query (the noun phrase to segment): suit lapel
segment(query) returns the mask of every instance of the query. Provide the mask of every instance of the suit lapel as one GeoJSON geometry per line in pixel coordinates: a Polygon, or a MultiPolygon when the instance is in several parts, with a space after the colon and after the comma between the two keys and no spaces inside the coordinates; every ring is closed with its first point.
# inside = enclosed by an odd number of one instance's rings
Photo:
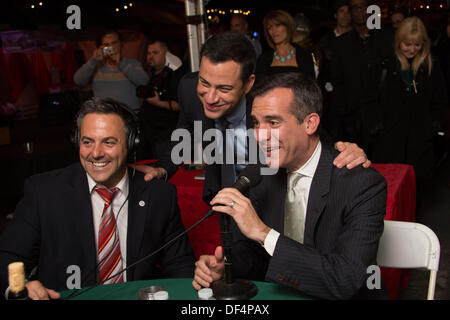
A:
{"type": "Polygon", "coordinates": [[[314,234],[316,225],[321,215],[325,208],[326,202],[326,196],[329,192],[332,167],[333,167],[330,147],[323,143],[322,144],[322,150],[319,162],[312,181],[309,194],[305,225],[304,244],[314,246],[314,234]]]}
{"type": "Polygon", "coordinates": [[[87,271],[85,276],[89,275],[89,279],[85,279],[89,284],[91,280],[96,282],[95,273],[90,270],[97,270],[97,256],[94,231],[92,206],[86,173],[79,163],[75,168],[74,173],[69,183],[69,191],[71,195],[71,201],[67,214],[73,214],[77,216],[72,220],[75,221],[74,229],[79,237],[79,241],[82,253],[86,262],[87,271]]]}
{"type": "MultiPolygon", "coordinates": [[[[141,175],[137,175],[133,178],[130,169],[129,172],[129,178],[130,184],[128,205],[127,250],[127,267],[136,261],[141,247],[147,214],[150,214],[150,203],[148,202],[150,198],[148,194],[149,190],[146,183],[141,175]]],[[[127,271],[127,281],[133,280],[134,268],[127,271]]]]}

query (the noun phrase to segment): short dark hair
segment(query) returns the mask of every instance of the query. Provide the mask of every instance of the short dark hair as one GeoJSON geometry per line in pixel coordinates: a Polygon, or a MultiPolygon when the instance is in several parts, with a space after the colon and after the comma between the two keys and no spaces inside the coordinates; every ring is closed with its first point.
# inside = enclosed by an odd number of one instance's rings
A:
{"type": "Polygon", "coordinates": [[[243,35],[238,32],[233,31],[229,31],[216,34],[212,36],[206,41],[201,50],[200,57],[206,57],[214,63],[220,63],[232,60],[240,64],[241,76],[242,81],[245,83],[255,71],[256,61],[257,57],[252,43],[243,35]]]}
{"type": "Polygon", "coordinates": [[[123,38],[120,32],[116,30],[112,29],[106,31],[101,33],[97,39],[97,46],[101,46],[102,45],[103,37],[104,37],[109,34],[115,34],[117,35],[120,42],[123,43],[123,38]]]}
{"type": "Polygon", "coordinates": [[[265,78],[251,89],[248,96],[249,101],[252,105],[254,99],[259,96],[261,96],[274,89],[279,88],[286,88],[292,90],[294,97],[291,107],[291,111],[300,123],[302,123],[308,114],[316,113],[321,117],[323,105],[323,99],[321,90],[315,80],[304,74],[296,72],[286,72],[284,73],[278,73],[265,78]]]}
{"type": "Polygon", "coordinates": [[[168,50],[168,46],[166,42],[160,39],[149,39],[146,43],[146,48],[147,50],[148,46],[153,44],[158,43],[160,44],[161,48],[163,48],[167,50],[168,50]]]}
{"type": "Polygon", "coordinates": [[[119,116],[124,123],[124,127],[127,146],[127,150],[133,149],[135,137],[138,135],[137,120],[133,112],[127,105],[110,98],[105,98],[93,97],[93,98],[86,100],[82,105],[76,116],[75,121],[76,130],[73,139],[78,146],[81,135],[81,125],[86,115],[94,113],[103,114],[114,114],[119,116]]]}
{"type": "Polygon", "coordinates": [[[235,17],[239,18],[243,21],[248,24],[249,23],[247,17],[244,15],[240,13],[233,13],[230,18],[230,22],[232,18],[235,17]]]}
{"type": "Polygon", "coordinates": [[[345,6],[349,6],[349,1],[347,0],[336,0],[333,6],[333,12],[336,13],[337,13],[337,11],[341,8],[339,7],[345,6]]]}

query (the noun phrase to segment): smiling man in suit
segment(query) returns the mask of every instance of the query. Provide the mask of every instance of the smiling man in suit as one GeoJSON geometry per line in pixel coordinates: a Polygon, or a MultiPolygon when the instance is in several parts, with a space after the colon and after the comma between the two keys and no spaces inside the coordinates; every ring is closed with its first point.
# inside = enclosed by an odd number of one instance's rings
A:
{"type": "MultiPolygon", "coordinates": [[[[385,215],[387,188],[384,178],[374,170],[359,166],[351,170],[337,168],[332,164],[337,152],[331,146],[322,141],[318,133],[322,104],[321,92],[315,81],[297,73],[284,73],[267,79],[255,87],[249,95],[254,104],[251,112],[257,141],[267,157],[269,166],[281,168],[276,174],[263,176],[260,184],[251,190],[250,199],[242,195],[237,189],[227,188],[221,190],[211,202],[214,210],[231,216],[242,234],[240,238],[236,238],[233,247],[233,272],[235,277],[271,281],[297,289],[312,296],[329,299],[372,298],[387,298],[385,289],[369,290],[366,285],[369,275],[367,271],[368,266],[376,264],[378,242],[383,230],[383,219],[385,215]]],[[[223,247],[217,247],[214,255],[202,255],[196,265],[193,287],[198,290],[223,276],[224,268],[223,247]]]]}
{"type": "Polygon", "coordinates": [[[176,189],[173,185],[159,180],[146,183],[141,173],[127,167],[127,163],[138,142],[138,127],[132,111],[122,104],[111,99],[94,98],[84,103],[77,117],[77,129],[73,139],[79,148],[80,162],[61,169],[33,176],[25,183],[24,196],[17,206],[13,220],[0,237],[0,289],[3,293],[7,287],[7,266],[14,261],[24,261],[27,274],[37,266],[37,273],[26,285],[31,299],[58,299],[60,294],[53,290],[66,290],[72,265],[80,269],[80,282],[82,287],[98,283],[114,283],[163,277],[191,277],[194,269],[194,255],[186,235],[159,253],[126,270],[126,268],[159,248],[184,230],[177,203],[176,189]]]}
{"type": "MultiPolygon", "coordinates": [[[[256,55],[250,42],[244,35],[236,32],[223,32],[210,37],[203,46],[200,54],[201,58],[199,72],[189,73],[181,79],[178,89],[180,112],[177,129],[187,129],[190,133],[193,141],[195,137],[194,130],[194,121],[201,123],[202,137],[209,129],[232,130],[236,133],[236,141],[227,138],[225,144],[235,144],[234,157],[239,159],[241,156],[247,160],[251,157],[246,134],[248,129],[252,128],[251,111],[251,103],[247,103],[247,94],[251,89],[255,81],[256,55]]],[[[203,192],[203,199],[208,203],[221,188],[233,185],[235,179],[245,167],[248,162],[242,163],[236,161],[232,164],[226,163],[227,168],[217,162],[207,165],[205,175],[205,182],[203,192]]],[[[336,166],[352,168],[362,163],[365,167],[369,167],[371,162],[367,158],[363,150],[355,144],[344,142],[337,142],[336,147],[340,152],[334,160],[336,166]]],[[[146,173],[145,180],[150,180],[154,178],[171,177],[179,167],[172,162],[171,153],[173,147],[178,141],[172,143],[164,158],[158,162],[158,168],[142,165],[136,168],[146,173]]],[[[203,140],[203,149],[211,142],[203,140]]],[[[198,150],[194,145],[193,150],[198,150]]]]}

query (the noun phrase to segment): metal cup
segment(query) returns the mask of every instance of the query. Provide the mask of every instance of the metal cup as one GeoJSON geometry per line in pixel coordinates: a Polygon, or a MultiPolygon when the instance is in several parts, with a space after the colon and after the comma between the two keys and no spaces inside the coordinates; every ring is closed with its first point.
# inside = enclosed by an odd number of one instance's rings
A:
{"type": "Polygon", "coordinates": [[[138,294],[138,300],[154,300],[154,293],[158,292],[159,291],[164,291],[163,287],[159,286],[148,286],[150,287],[146,287],[139,289],[138,294]]]}

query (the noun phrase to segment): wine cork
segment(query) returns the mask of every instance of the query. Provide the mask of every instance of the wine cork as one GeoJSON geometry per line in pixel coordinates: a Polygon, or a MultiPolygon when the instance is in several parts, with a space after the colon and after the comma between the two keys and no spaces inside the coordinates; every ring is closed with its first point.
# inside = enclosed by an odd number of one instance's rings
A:
{"type": "Polygon", "coordinates": [[[24,266],[23,262],[15,262],[10,264],[9,264],[8,268],[9,276],[9,283],[10,291],[15,292],[19,292],[23,290],[25,285],[25,281],[24,266]]]}

